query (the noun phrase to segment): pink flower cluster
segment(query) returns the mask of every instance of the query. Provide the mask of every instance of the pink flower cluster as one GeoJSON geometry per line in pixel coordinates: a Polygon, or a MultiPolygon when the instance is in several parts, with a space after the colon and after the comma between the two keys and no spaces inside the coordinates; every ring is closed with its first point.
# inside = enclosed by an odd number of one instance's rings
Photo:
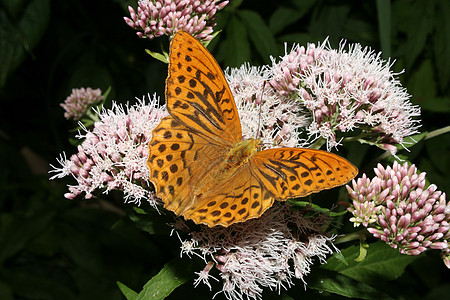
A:
{"type": "Polygon", "coordinates": [[[164,35],[171,36],[179,30],[184,30],[199,39],[206,41],[211,40],[216,12],[222,9],[227,5],[229,1],[217,0],[140,0],[138,3],[137,14],[131,6],[128,7],[131,19],[127,17],[124,17],[125,22],[132,28],[136,29],[138,37],[152,39],[164,35]]]}
{"type": "Polygon", "coordinates": [[[262,68],[251,66],[245,64],[239,68],[232,68],[225,71],[226,78],[234,97],[239,114],[244,139],[253,138],[259,138],[262,142],[263,149],[279,146],[286,147],[307,147],[306,142],[300,138],[301,129],[307,125],[309,120],[302,112],[302,108],[299,102],[291,99],[283,98],[266,84],[269,79],[267,72],[262,68]]]}
{"type": "Polygon", "coordinates": [[[260,299],[264,287],[277,291],[289,288],[293,283],[293,278],[303,279],[310,271],[311,266],[315,258],[324,263],[327,255],[332,254],[333,250],[330,246],[333,239],[322,234],[321,225],[328,222],[327,218],[324,214],[305,217],[301,211],[293,209],[286,203],[277,203],[259,218],[250,220],[244,223],[238,223],[228,227],[203,228],[203,230],[191,231],[184,221],[180,221],[173,226],[187,233],[191,236],[182,242],[182,254],[190,255],[194,254],[203,258],[206,264],[205,268],[199,274],[195,284],[202,282],[211,288],[209,279],[215,279],[213,270],[218,272],[223,284],[222,291],[227,299],[241,299],[245,298],[260,299]],[[218,270],[213,269],[214,264],[218,270]]]}
{"type": "Polygon", "coordinates": [[[377,168],[374,169],[376,176],[371,180],[364,175],[356,181],[352,182],[352,188],[347,185],[347,189],[353,205],[348,210],[354,215],[350,220],[357,226],[363,224],[373,236],[382,240],[395,249],[399,249],[401,254],[417,255],[429,248],[444,250],[444,254],[448,252],[448,240],[450,236],[450,204],[446,200],[446,195],[440,191],[433,184],[426,188],[425,172],[418,174],[415,166],[394,162],[393,166],[385,168],[379,164],[377,168]]]}
{"type": "Polygon", "coordinates": [[[78,120],[84,115],[85,115],[89,108],[103,100],[100,89],[84,88],[78,89],[72,89],[72,92],[61,105],[65,109],[64,117],[67,119],[71,119],[78,120]]]}
{"type": "Polygon", "coordinates": [[[156,96],[149,104],[145,104],[144,100],[133,106],[125,109],[114,103],[112,109],[99,112],[100,121],[95,123],[92,131],[88,131],[83,135],[77,136],[84,141],[78,146],[78,153],[73,155],[68,160],[62,155],[59,161],[61,168],[53,167],[56,174],[50,179],[59,178],[70,175],[76,179],[77,184],[69,187],[69,193],[65,194],[65,198],[72,199],[83,193],[85,198],[92,198],[94,190],[105,190],[105,192],[115,189],[124,191],[126,200],[140,202],[143,198],[154,204],[155,200],[148,185],[149,172],[146,163],[148,152],[147,145],[151,138],[151,131],[168,112],[160,108],[156,96]]]}
{"type": "Polygon", "coordinates": [[[326,43],[316,45],[310,44],[305,47],[297,45],[278,62],[273,59],[273,64],[269,69],[271,76],[270,85],[282,95],[300,101],[311,114],[312,120],[307,129],[310,135],[326,140],[328,149],[337,146],[340,142],[340,133],[358,130],[356,139],[362,142],[372,144],[395,153],[396,149],[393,144],[402,143],[405,137],[417,133],[418,121],[412,118],[419,116],[420,110],[409,101],[410,97],[395,78],[395,74],[390,69],[390,63],[384,61],[372,51],[358,44],[350,45],[348,51],[344,51],[344,44],[337,50],[326,47],[326,43]]]}

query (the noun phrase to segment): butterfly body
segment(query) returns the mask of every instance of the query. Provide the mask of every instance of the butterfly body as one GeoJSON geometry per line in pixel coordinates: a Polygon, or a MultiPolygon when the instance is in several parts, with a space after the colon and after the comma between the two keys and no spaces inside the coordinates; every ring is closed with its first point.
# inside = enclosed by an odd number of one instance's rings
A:
{"type": "Polygon", "coordinates": [[[233,169],[237,168],[244,164],[248,163],[249,159],[262,148],[260,147],[261,141],[257,139],[248,139],[237,143],[230,149],[227,155],[225,163],[224,170],[233,169]]]}
{"type": "Polygon", "coordinates": [[[261,150],[261,141],[257,139],[243,140],[239,117],[233,97],[221,69],[210,53],[194,38],[185,32],[180,31],[173,37],[169,59],[169,73],[166,83],[166,104],[170,116],[164,118],[154,130],[152,140],[149,144],[148,166],[150,170],[150,179],[155,187],[157,196],[163,200],[165,208],[199,224],[228,226],[235,223],[258,217],[276,201],[303,196],[344,184],[356,176],[357,168],[343,158],[325,151],[299,148],[278,148],[261,150]]]}

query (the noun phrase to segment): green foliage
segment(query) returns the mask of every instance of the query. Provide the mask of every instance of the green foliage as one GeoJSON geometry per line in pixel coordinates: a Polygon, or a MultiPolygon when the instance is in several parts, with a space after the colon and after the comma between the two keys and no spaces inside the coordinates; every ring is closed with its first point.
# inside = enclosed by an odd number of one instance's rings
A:
{"type": "Polygon", "coordinates": [[[397,251],[393,251],[389,246],[382,242],[370,243],[366,257],[366,258],[360,262],[355,260],[360,256],[360,246],[354,245],[342,250],[342,255],[345,257],[348,264],[344,264],[334,257],[328,259],[327,264],[322,266],[325,269],[335,271],[355,280],[370,284],[370,283],[375,284],[379,280],[393,280],[398,278],[403,272],[406,266],[416,259],[417,259],[417,256],[412,256],[402,255],[397,251]]]}
{"type": "Polygon", "coordinates": [[[154,52],[150,50],[146,49],[146,53],[148,54],[154,58],[166,64],[168,64],[168,54],[169,53],[165,52],[162,54],[158,52],[154,52]]]}
{"type": "Polygon", "coordinates": [[[123,294],[126,298],[128,300],[133,300],[137,299],[138,295],[138,293],[137,293],[122,283],[121,282],[117,282],[117,284],[123,294]]]}
{"type": "Polygon", "coordinates": [[[50,17],[50,0],[33,0],[26,3],[19,1],[2,1],[3,7],[0,17],[0,22],[2,25],[0,28],[0,62],[0,88],[2,88],[11,73],[29,56],[34,57],[33,50],[41,39],[48,25],[50,17]]]}
{"type": "Polygon", "coordinates": [[[149,209],[148,211],[143,210],[142,208],[134,207],[133,210],[128,210],[128,215],[133,222],[134,222],[135,226],[141,230],[150,234],[162,234],[169,235],[171,228],[166,225],[172,221],[169,220],[153,209],[149,209]]]}
{"type": "MultiPolygon", "coordinates": [[[[124,1],[59,1],[39,0],[23,1],[3,0],[0,7],[0,100],[2,104],[0,130],[0,299],[125,299],[157,299],[150,296],[159,290],[158,299],[211,298],[217,290],[210,291],[204,287],[193,288],[194,273],[202,269],[200,258],[179,259],[180,247],[178,237],[169,235],[170,229],[164,216],[148,208],[140,209],[124,204],[120,193],[98,194],[91,200],[68,200],[63,198],[71,179],[48,182],[48,167],[63,150],[70,156],[75,150],[69,142],[68,130],[77,125],[64,119],[60,103],[69,95],[72,88],[87,87],[100,88],[104,91],[111,87],[109,98],[125,103],[148,93],[163,95],[167,66],[144,52],[147,48],[153,54],[161,48],[168,49],[168,39],[151,41],[138,39],[121,17],[129,15],[124,1]]],[[[270,63],[270,56],[277,57],[284,54],[284,42],[289,50],[292,44],[322,41],[328,36],[332,47],[337,47],[342,38],[371,47],[396,61],[394,69],[401,72],[400,80],[412,96],[412,101],[422,107],[422,133],[412,138],[407,150],[400,150],[400,156],[415,163],[440,190],[450,193],[450,138],[449,133],[429,136],[424,134],[449,125],[450,99],[450,3],[446,0],[349,1],[301,0],[267,1],[248,0],[231,2],[218,16],[217,30],[222,30],[209,46],[223,67],[238,66],[245,62],[257,65],[270,63]]],[[[438,254],[430,251],[416,257],[404,256],[382,243],[367,239],[367,254],[361,256],[358,241],[338,245],[342,252],[332,257],[321,268],[317,262],[310,275],[305,277],[306,291],[301,281],[295,281],[295,286],[280,295],[265,290],[264,299],[354,298],[367,299],[443,299],[450,293],[449,272],[443,265],[438,254]]],[[[384,152],[356,142],[347,146],[348,158],[368,175],[384,152]]],[[[352,232],[345,215],[340,217],[339,232],[352,232]]],[[[225,299],[220,293],[215,299],[225,299]]]]}
{"type": "Polygon", "coordinates": [[[391,5],[389,0],[377,0],[376,4],[377,4],[378,21],[379,35],[380,43],[380,47],[383,53],[383,58],[388,59],[391,55],[391,5]]]}
{"type": "Polygon", "coordinates": [[[325,295],[329,296],[333,294],[342,296],[347,298],[366,299],[375,299],[379,298],[386,299],[393,299],[387,295],[387,294],[372,287],[368,284],[352,279],[347,276],[338,273],[325,270],[317,270],[312,273],[308,280],[309,284],[308,285],[309,288],[318,290],[321,294],[328,293],[325,295]]]}
{"type": "Polygon", "coordinates": [[[174,259],[165,265],[161,271],[145,284],[143,288],[142,293],[141,291],[135,300],[155,299],[153,300],[164,299],[170,295],[173,290],[179,286],[187,282],[191,278],[194,271],[192,262],[187,263],[178,259],[174,259]]]}
{"type": "Polygon", "coordinates": [[[377,242],[363,247],[367,257],[360,261],[360,247],[354,245],[342,250],[341,254],[335,254],[318,270],[312,272],[308,286],[314,289],[347,297],[366,299],[374,299],[378,298],[389,299],[394,299],[395,297],[391,290],[385,288],[388,281],[399,278],[403,273],[407,265],[418,258],[402,255],[385,244],[381,242],[377,242]],[[340,255],[344,256],[346,263],[343,263],[339,257],[340,255]]]}

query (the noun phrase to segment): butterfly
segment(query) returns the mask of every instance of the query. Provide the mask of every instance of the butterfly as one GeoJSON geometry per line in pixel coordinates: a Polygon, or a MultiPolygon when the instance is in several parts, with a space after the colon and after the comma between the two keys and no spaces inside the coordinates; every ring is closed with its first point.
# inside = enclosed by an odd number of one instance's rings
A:
{"type": "Polygon", "coordinates": [[[168,76],[166,80],[166,106],[169,113],[152,132],[152,139],[148,145],[149,151],[147,164],[150,171],[150,180],[155,187],[156,194],[164,203],[165,208],[198,224],[205,224],[210,227],[218,225],[226,227],[232,224],[259,217],[277,200],[300,197],[345,184],[357,175],[358,169],[347,160],[339,156],[325,151],[301,148],[277,148],[261,150],[261,140],[254,139],[243,140],[240,120],[234,99],[222,70],[214,58],[202,44],[185,31],[178,31],[174,36],[170,45],[168,76]]]}

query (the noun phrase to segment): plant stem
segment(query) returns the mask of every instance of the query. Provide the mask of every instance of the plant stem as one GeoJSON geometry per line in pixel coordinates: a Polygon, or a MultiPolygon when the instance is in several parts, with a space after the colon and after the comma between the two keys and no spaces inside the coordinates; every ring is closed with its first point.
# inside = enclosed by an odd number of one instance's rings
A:
{"type": "Polygon", "coordinates": [[[445,133],[450,132],[450,126],[446,126],[446,127],[441,128],[428,133],[425,138],[425,140],[438,136],[445,133]]]}
{"type": "Polygon", "coordinates": [[[321,137],[319,138],[312,144],[310,148],[313,149],[320,149],[323,144],[325,144],[326,140],[323,138],[321,137]]]}
{"type": "Polygon", "coordinates": [[[334,243],[337,244],[343,243],[356,240],[364,240],[366,239],[368,235],[368,231],[365,229],[363,229],[361,230],[347,234],[340,236],[336,237],[334,243]]]}

